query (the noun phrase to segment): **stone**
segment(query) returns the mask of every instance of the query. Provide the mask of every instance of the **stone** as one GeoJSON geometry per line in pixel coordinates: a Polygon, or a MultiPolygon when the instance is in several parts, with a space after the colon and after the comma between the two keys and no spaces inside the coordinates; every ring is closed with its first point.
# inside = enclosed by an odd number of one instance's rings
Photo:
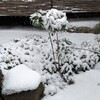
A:
{"type": "Polygon", "coordinates": [[[44,88],[43,84],[41,82],[40,84],[36,90],[33,90],[23,91],[19,93],[15,93],[10,95],[3,95],[4,99],[7,100],[41,100],[42,96],[43,96],[44,88]]]}
{"type": "Polygon", "coordinates": [[[2,83],[4,75],[3,76],[1,69],[0,72],[0,90],[2,86],[2,83]]]}
{"type": "MultiPolygon", "coordinates": [[[[0,72],[0,100],[41,100],[41,99],[43,95],[44,90],[44,86],[41,82],[39,85],[37,88],[38,89],[32,90],[24,91],[17,93],[16,93],[9,95],[3,95],[2,92],[2,85],[4,77],[4,74],[3,76],[1,69],[0,72]]],[[[16,84],[17,84],[17,83],[16,82],[16,84]]]]}
{"type": "Polygon", "coordinates": [[[1,93],[2,89],[2,85],[3,77],[4,77],[1,70],[0,71],[0,100],[4,100],[4,99],[1,93]]]}

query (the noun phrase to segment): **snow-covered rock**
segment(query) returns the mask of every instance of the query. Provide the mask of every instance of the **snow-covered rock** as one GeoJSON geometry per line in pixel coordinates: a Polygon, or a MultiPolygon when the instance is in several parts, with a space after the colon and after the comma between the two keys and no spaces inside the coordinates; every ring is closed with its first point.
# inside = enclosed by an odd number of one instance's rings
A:
{"type": "Polygon", "coordinates": [[[32,70],[23,64],[19,65],[15,67],[8,71],[6,75],[4,77],[3,85],[2,90],[2,94],[7,95],[15,93],[18,93],[22,91],[33,90],[35,90],[39,85],[41,81],[41,77],[40,74],[35,71],[32,70]]]}
{"type": "Polygon", "coordinates": [[[69,23],[73,26],[80,27],[88,27],[93,28],[97,25],[95,24],[99,24],[100,22],[100,21],[95,21],[91,20],[87,21],[82,20],[84,21],[80,21],[76,20],[78,21],[73,21],[69,23]]]}

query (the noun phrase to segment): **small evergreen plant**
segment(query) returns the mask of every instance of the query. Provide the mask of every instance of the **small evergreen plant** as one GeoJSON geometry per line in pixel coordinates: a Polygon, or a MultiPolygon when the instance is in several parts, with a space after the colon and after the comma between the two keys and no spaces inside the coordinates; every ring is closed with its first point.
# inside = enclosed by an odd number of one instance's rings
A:
{"type": "MultiPolygon", "coordinates": [[[[63,11],[59,11],[56,9],[50,9],[52,10],[44,11],[41,10],[34,14],[30,16],[33,26],[40,28],[43,28],[47,30],[49,35],[51,46],[53,55],[54,63],[55,67],[60,74],[61,74],[61,63],[60,56],[61,55],[60,52],[60,42],[58,32],[67,31],[70,27],[70,25],[67,19],[66,13],[62,12],[63,11]],[[53,40],[54,41],[53,37],[57,38],[56,39],[56,51],[54,45],[54,44],[53,40]]],[[[63,79],[63,76],[61,75],[62,77],[63,79]]]]}

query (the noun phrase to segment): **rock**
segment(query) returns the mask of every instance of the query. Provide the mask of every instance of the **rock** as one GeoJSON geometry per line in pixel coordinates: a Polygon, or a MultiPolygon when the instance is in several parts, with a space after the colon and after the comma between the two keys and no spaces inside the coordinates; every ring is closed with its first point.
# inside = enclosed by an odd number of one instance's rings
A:
{"type": "Polygon", "coordinates": [[[27,65],[22,64],[20,65],[19,65],[9,70],[6,75],[5,75],[3,80],[2,83],[2,97],[6,100],[40,100],[42,96],[44,91],[44,87],[41,81],[42,79],[41,80],[41,76],[38,72],[34,71],[26,66],[27,65]]]}
{"type": "Polygon", "coordinates": [[[2,89],[2,85],[3,77],[4,77],[1,70],[0,71],[0,100],[4,100],[4,99],[1,93],[2,89]]]}
{"type": "Polygon", "coordinates": [[[1,69],[0,71],[0,96],[1,94],[2,87],[3,75],[1,69]]]}
{"type": "Polygon", "coordinates": [[[73,26],[72,31],[68,31],[70,32],[83,33],[89,33],[93,32],[93,29],[89,27],[74,27],[73,26]]]}
{"type": "Polygon", "coordinates": [[[44,87],[42,83],[41,83],[37,89],[35,90],[33,90],[23,91],[19,93],[15,93],[10,95],[3,95],[4,99],[7,100],[40,100],[42,98],[44,90],[44,87]]]}
{"type": "MultiPolygon", "coordinates": [[[[0,71],[0,91],[2,86],[3,77],[4,77],[1,70],[0,71]]],[[[1,94],[1,91],[0,92],[1,94]]]]}
{"type": "Polygon", "coordinates": [[[37,72],[27,67],[26,65],[22,64],[20,65],[19,65],[11,69],[4,75],[4,79],[2,85],[3,83],[2,90],[2,94],[7,95],[13,94],[15,93],[19,93],[23,91],[33,90],[37,89],[40,84],[42,80],[41,75],[37,72]]]}
{"type": "Polygon", "coordinates": [[[93,33],[98,34],[100,33],[100,23],[96,25],[93,29],[93,33]]]}

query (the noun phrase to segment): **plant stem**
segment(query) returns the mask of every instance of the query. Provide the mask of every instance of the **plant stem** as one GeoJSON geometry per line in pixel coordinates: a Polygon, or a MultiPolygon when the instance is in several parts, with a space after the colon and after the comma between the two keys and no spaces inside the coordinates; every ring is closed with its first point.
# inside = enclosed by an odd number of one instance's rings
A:
{"type": "Polygon", "coordinates": [[[57,48],[57,54],[58,66],[59,71],[60,69],[60,64],[59,51],[59,38],[57,32],[56,34],[57,42],[56,40],[57,48]]]}
{"type": "Polygon", "coordinates": [[[52,50],[54,62],[55,62],[55,67],[57,67],[56,64],[56,60],[54,50],[53,44],[51,36],[51,33],[50,35],[51,32],[48,32],[49,34],[50,41],[52,50]]]}

